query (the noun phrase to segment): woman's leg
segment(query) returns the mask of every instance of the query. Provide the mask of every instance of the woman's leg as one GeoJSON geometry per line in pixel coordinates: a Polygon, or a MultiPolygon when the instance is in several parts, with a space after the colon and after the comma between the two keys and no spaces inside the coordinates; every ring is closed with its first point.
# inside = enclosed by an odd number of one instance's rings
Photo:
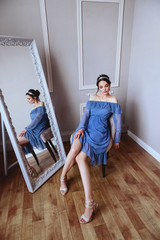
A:
{"type": "MultiPolygon", "coordinates": [[[[81,149],[81,144],[79,140],[77,139],[75,139],[67,156],[66,159],[62,172],[61,177],[61,179],[65,179],[66,175],[68,172],[72,167],[75,162],[75,158],[80,151],[81,149]]],[[[66,188],[67,187],[66,185],[66,181],[61,181],[61,186],[62,188],[66,188]]]]}
{"type": "MultiPolygon", "coordinates": [[[[81,176],[84,189],[85,195],[85,201],[91,201],[93,199],[92,194],[91,182],[90,175],[89,167],[87,161],[87,155],[81,151],[77,156],[76,159],[76,161],[78,165],[80,172],[81,176]]],[[[89,218],[90,219],[91,215],[92,217],[93,209],[91,208],[85,208],[85,212],[84,213],[85,217],[89,218]]]]}
{"type": "Polygon", "coordinates": [[[24,137],[18,137],[18,140],[21,146],[28,144],[30,142],[24,137]]]}
{"type": "MultiPolygon", "coordinates": [[[[24,152],[23,154],[26,161],[26,163],[28,167],[31,177],[33,178],[39,175],[37,173],[35,169],[36,168],[31,167],[27,159],[26,158],[24,152]]],[[[26,146],[27,143],[28,145],[29,141],[24,137],[18,137],[19,144],[20,144],[22,148],[26,146]]]]}

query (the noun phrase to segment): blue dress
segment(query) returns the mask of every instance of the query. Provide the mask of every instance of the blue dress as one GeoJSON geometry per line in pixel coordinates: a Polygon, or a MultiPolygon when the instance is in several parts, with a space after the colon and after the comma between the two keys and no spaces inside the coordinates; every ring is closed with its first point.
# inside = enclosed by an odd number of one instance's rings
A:
{"type": "Polygon", "coordinates": [[[113,113],[113,119],[115,124],[116,132],[114,142],[120,142],[121,132],[121,113],[122,113],[120,105],[117,103],[106,102],[98,101],[88,101],[86,105],[86,108],[79,125],[72,137],[72,139],[71,143],[73,143],[74,137],[76,133],[79,129],[83,129],[84,133],[83,137],[80,137],[79,139],[81,143],[81,149],[85,154],[89,156],[91,160],[91,164],[94,165],[107,164],[107,156],[106,149],[109,144],[110,140],[110,131],[108,123],[108,119],[113,113]]]}
{"type": "MultiPolygon", "coordinates": [[[[46,130],[46,129],[50,127],[49,121],[45,106],[40,106],[32,110],[30,114],[31,122],[25,129],[27,130],[26,135],[25,133],[25,138],[29,140],[31,145],[34,147],[36,147],[38,149],[45,149],[46,147],[40,136],[42,132],[46,130]]],[[[30,152],[28,148],[27,150],[27,145],[24,149],[25,154],[30,152]]]]}

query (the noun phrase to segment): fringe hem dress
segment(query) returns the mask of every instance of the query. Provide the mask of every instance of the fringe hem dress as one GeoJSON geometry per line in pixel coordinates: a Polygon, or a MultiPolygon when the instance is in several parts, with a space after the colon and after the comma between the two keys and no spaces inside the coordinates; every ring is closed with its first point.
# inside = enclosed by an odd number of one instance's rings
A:
{"type": "Polygon", "coordinates": [[[86,155],[90,157],[92,166],[93,165],[98,165],[102,164],[106,165],[107,163],[107,155],[106,151],[108,144],[109,146],[110,138],[110,131],[108,121],[109,117],[113,114],[113,118],[116,130],[114,142],[120,143],[121,131],[121,117],[122,111],[120,106],[119,103],[106,102],[102,101],[88,101],[86,105],[86,108],[78,127],[72,136],[71,143],[72,145],[74,138],[75,135],[79,129],[83,129],[84,133],[83,137],[80,137],[79,140],[81,144],[81,149],[86,155]]]}
{"type": "Polygon", "coordinates": [[[49,121],[45,106],[40,106],[32,110],[30,114],[31,122],[25,129],[27,130],[26,135],[25,133],[25,138],[29,140],[31,142],[29,143],[31,146],[28,146],[26,145],[23,150],[25,154],[27,154],[31,152],[30,149],[30,147],[36,147],[36,148],[41,150],[46,148],[46,147],[40,136],[42,132],[46,130],[46,129],[50,127],[49,121]]]}

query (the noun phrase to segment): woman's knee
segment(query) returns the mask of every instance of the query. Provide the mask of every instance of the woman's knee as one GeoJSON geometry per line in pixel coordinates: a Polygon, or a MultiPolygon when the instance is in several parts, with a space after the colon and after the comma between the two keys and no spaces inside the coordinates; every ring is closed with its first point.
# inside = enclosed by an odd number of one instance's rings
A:
{"type": "Polygon", "coordinates": [[[83,157],[81,153],[77,155],[75,159],[78,165],[84,162],[86,159],[84,156],[83,157]]]}
{"type": "Polygon", "coordinates": [[[19,145],[23,144],[21,145],[26,144],[30,142],[25,138],[23,137],[18,137],[19,144],[21,144],[19,145]]]}
{"type": "Polygon", "coordinates": [[[72,146],[70,150],[71,154],[75,157],[76,157],[80,150],[77,148],[72,146]]]}
{"type": "Polygon", "coordinates": [[[18,142],[21,144],[23,141],[22,137],[18,137],[18,142]]]}
{"type": "Polygon", "coordinates": [[[74,141],[72,145],[71,150],[70,150],[74,156],[75,158],[80,151],[81,149],[81,143],[78,141],[74,141]]]}

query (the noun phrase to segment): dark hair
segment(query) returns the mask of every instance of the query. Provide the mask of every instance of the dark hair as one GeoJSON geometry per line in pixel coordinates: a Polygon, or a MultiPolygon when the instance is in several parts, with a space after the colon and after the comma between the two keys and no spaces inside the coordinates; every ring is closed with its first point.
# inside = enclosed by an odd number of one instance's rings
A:
{"type": "Polygon", "coordinates": [[[36,98],[36,100],[39,100],[39,96],[40,94],[39,90],[29,89],[27,93],[25,94],[28,95],[33,98],[36,98]]]}
{"type": "Polygon", "coordinates": [[[96,85],[98,86],[99,82],[103,80],[104,81],[106,81],[110,86],[111,82],[109,76],[105,74],[102,74],[98,76],[96,85]]]}

